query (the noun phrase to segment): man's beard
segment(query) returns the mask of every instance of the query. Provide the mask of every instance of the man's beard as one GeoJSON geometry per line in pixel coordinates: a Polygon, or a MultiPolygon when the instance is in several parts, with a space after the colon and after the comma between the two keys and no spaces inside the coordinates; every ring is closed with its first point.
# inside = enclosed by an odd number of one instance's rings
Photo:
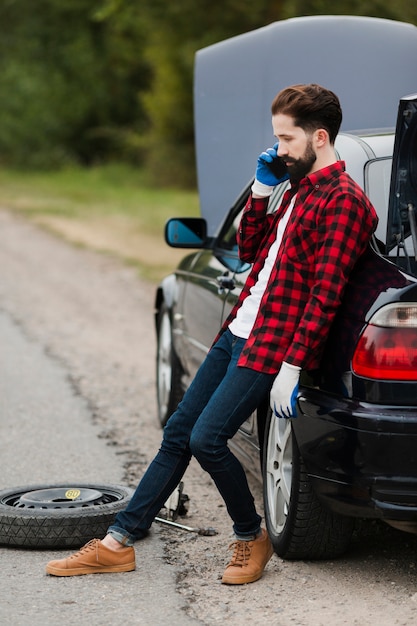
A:
{"type": "Polygon", "coordinates": [[[307,175],[311,170],[317,158],[313,148],[311,139],[307,143],[306,149],[303,156],[299,159],[285,158],[291,182],[295,182],[299,181],[307,175]]]}

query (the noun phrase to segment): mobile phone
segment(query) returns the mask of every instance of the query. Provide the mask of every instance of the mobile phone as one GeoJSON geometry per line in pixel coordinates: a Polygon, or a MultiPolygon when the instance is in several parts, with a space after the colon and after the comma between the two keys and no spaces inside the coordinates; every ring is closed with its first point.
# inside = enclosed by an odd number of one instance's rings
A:
{"type": "Polygon", "coordinates": [[[267,166],[278,180],[279,179],[283,178],[288,174],[288,170],[282,158],[277,156],[270,162],[264,161],[267,166]]]}

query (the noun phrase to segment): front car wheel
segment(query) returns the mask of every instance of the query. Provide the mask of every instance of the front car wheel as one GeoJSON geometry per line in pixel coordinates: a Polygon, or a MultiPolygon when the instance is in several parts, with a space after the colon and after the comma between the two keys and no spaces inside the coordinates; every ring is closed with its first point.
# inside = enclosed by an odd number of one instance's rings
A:
{"type": "Polygon", "coordinates": [[[171,315],[165,303],[162,303],[159,313],[157,323],[157,362],[156,366],[158,414],[161,426],[165,426],[169,418],[176,409],[183,396],[184,392],[181,381],[181,368],[180,363],[173,346],[171,315]]]}

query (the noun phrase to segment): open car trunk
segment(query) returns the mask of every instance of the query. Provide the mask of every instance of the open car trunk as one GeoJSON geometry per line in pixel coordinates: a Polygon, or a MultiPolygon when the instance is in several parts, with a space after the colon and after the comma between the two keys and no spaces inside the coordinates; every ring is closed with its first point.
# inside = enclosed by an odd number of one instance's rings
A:
{"type": "Polygon", "coordinates": [[[408,272],[417,276],[417,93],[401,99],[398,111],[391,179],[387,234],[387,251],[395,262],[408,272]]]}

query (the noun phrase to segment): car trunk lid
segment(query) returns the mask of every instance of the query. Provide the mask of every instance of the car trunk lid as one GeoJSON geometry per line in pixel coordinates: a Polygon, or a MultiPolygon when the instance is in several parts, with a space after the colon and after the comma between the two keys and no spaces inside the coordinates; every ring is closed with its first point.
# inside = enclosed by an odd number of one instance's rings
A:
{"type": "Polygon", "coordinates": [[[404,266],[406,270],[416,275],[417,271],[417,93],[401,98],[398,110],[393,159],[389,201],[387,233],[387,253],[395,251],[398,263],[404,266]]]}

